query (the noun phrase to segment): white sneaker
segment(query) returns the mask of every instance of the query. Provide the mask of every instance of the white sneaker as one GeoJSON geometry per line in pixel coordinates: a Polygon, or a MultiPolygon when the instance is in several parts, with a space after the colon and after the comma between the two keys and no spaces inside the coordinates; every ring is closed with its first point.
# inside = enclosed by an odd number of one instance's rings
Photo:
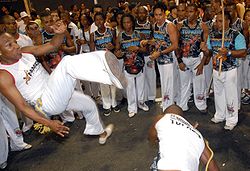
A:
{"type": "Polygon", "coordinates": [[[225,121],[223,120],[217,120],[213,117],[211,120],[212,122],[217,124],[218,123],[225,121]]]}
{"type": "Polygon", "coordinates": [[[235,126],[231,126],[225,125],[224,128],[226,130],[230,130],[230,131],[234,129],[235,126]]]}
{"type": "Polygon", "coordinates": [[[162,102],[162,98],[161,97],[159,98],[155,98],[155,102],[162,102]]]}
{"type": "Polygon", "coordinates": [[[144,111],[149,111],[149,107],[144,103],[140,103],[139,102],[138,107],[144,111]]]}
{"type": "Polygon", "coordinates": [[[108,138],[109,137],[110,137],[112,133],[114,128],[114,124],[109,124],[108,127],[107,125],[105,129],[106,135],[105,137],[100,137],[99,140],[99,144],[103,145],[104,144],[105,144],[108,138]]]}
{"type": "Polygon", "coordinates": [[[134,112],[129,112],[128,116],[131,118],[135,116],[137,114],[134,112]]]}
{"type": "Polygon", "coordinates": [[[123,73],[121,68],[119,66],[119,62],[116,56],[112,53],[108,51],[106,51],[105,55],[105,59],[104,63],[108,73],[112,82],[117,88],[121,89],[125,89],[127,86],[127,80],[124,73],[123,73]]]}
{"type": "Polygon", "coordinates": [[[32,145],[30,144],[24,143],[24,146],[22,147],[14,147],[10,150],[13,151],[23,151],[28,150],[32,148],[32,145]]]}
{"type": "Polygon", "coordinates": [[[0,169],[5,169],[7,166],[7,161],[6,161],[1,164],[0,165],[0,169]]]}

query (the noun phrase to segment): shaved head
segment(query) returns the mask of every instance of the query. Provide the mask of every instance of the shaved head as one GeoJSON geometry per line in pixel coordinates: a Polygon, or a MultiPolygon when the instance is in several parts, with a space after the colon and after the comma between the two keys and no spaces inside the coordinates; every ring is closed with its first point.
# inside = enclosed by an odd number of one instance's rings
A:
{"type": "Polygon", "coordinates": [[[176,114],[182,116],[183,114],[183,113],[182,109],[178,106],[174,104],[165,109],[164,114],[171,113],[176,114]]]}

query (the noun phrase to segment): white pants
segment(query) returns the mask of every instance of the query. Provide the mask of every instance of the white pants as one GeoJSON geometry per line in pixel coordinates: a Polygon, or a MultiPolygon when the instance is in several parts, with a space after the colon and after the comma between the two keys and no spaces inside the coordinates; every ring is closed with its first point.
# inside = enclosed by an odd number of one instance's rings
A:
{"type": "Polygon", "coordinates": [[[1,148],[0,153],[0,164],[1,164],[7,161],[8,153],[8,141],[7,134],[5,130],[3,122],[1,116],[0,119],[0,150],[1,148]]]}
{"type": "Polygon", "coordinates": [[[2,103],[2,107],[0,113],[0,117],[2,120],[5,128],[10,138],[10,146],[12,150],[15,150],[22,149],[27,145],[24,141],[23,137],[22,132],[20,129],[19,123],[15,112],[15,108],[6,98],[2,96],[0,103],[2,103]]]}
{"type": "Polygon", "coordinates": [[[111,107],[115,107],[117,106],[116,97],[116,87],[111,85],[101,84],[100,83],[101,97],[102,95],[103,108],[106,109],[110,109],[111,107]]]}
{"type": "Polygon", "coordinates": [[[154,61],[153,61],[148,57],[150,56],[146,56],[144,57],[145,63],[144,69],[143,71],[145,74],[145,100],[155,100],[156,96],[156,78],[155,65],[154,61]]]}
{"type": "Polygon", "coordinates": [[[238,108],[240,111],[241,105],[241,90],[243,87],[243,83],[242,85],[243,79],[242,81],[243,77],[242,79],[243,75],[243,61],[242,59],[238,59],[239,65],[239,67],[237,69],[237,88],[238,94],[237,92],[238,98],[238,108]]]}
{"type": "Polygon", "coordinates": [[[209,94],[209,88],[212,76],[213,68],[212,62],[212,58],[211,58],[209,63],[208,64],[204,66],[205,81],[205,84],[206,94],[207,92],[206,96],[210,95],[209,94]]]}
{"type": "Polygon", "coordinates": [[[100,88],[99,83],[85,81],[81,81],[84,86],[85,90],[84,88],[84,94],[91,96],[95,98],[99,96],[99,90],[100,88]]]}
{"type": "Polygon", "coordinates": [[[176,53],[173,53],[174,57],[174,71],[173,69],[174,77],[174,88],[175,96],[174,101],[177,102],[179,101],[180,97],[180,83],[179,68],[177,58],[175,54],[176,53]]]}
{"type": "Polygon", "coordinates": [[[250,64],[249,56],[250,56],[249,54],[246,58],[246,59],[243,60],[242,67],[242,87],[240,88],[249,89],[250,89],[250,71],[249,62],[250,64]]]}
{"type": "Polygon", "coordinates": [[[23,122],[22,131],[24,132],[28,132],[26,131],[30,130],[33,125],[33,120],[32,120],[29,118],[25,116],[23,116],[25,115],[19,112],[19,114],[23,122]]]}
{"type": "Polygon", "coordinates": [[[128,107],[128,111],[131,112],[137,113],[137,110],[138,102],[140,103],[144,103],[144,88],[145,74],[141,72],[135,75],[127,73],[128,72],[124,71],[125,72],[125,76],[127,80],[128,83],[126,91],[127,91],[127,97],[128,107]]]}
{"type": "Polygon", "coordinates": [[[88,53],[77,55],[64,57],[49,77],[47,84],[44,89],[41,97],[43,104],[42,109],[46,112],[50,114],[57,114],[61,113],[66,110],[81,111],[85,117],[86,121],[86,127],[84,132],[85,134],[94,135],[103,133],[104,131],[95,102],[89,97],[81,93],[74,91],[76,79],[102,83],[112,85],[115,80],[110,73],[110,71],[105,58],[105,51],[95,51],[97,52],[88,53]]]}
{"type": "Polygon", "coordinates": [[[200,64],[201,60],[201,57],[193,58],[189,57],[191,58],[183,58],[183,61],[187,68],[189,68],[189,70],[183,71],[179,70],[180,76],[180,82],[181,96],[178,104],[184,111],[188,110],[188,100],[191,94],[190,88],[191,84],[192,81],[193,83],[194,103],[199,110],[203,110],[207,108],[206,100],[205,84],[205,77],[204,72],[203,70],[203,74],[196,76],[197,69],[194,69],[200,64]]]}
{"type": "Polygon", "coordinates": [[[174,89],[175,87],[174,69],[175,67],[173,63],[171,64],[158,65],[158,67],[160,75],[161,89],[162,101],[163,111],[168,107],[173,104],[174,104],[175,92],[177,91],[174,89]]]}
{"type": "MultiPolygon", "coordinates": [[[[117,101],[120,101],[124,98],[126,98],[126,89],[117,89],[116,93],[116,97],[117,101]]],[[[124,63],[123,59],[118,59],[119,63],[120,70],[121,69],[124,73],[124,63]]]]}
{"type": "Polygon", "coordinates": [[[236,68],[229,71],[221,72],[221,74],[219,77],[219,72],[215,70],[213,70],[214,90],[215,106],[216,112],[214,116],[216,120],[226,120],[226,125],[230,126],[234,126],[237,124],[238,120],[238,102],[237,81],[237,68],[236,68]]]}

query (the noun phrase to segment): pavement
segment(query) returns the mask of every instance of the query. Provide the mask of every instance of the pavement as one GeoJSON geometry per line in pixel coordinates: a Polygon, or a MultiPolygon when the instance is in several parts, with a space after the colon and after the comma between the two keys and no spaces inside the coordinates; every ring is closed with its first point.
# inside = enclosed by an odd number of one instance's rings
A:
{"type": "MultiPolygon", "coordinates": [[[[128,118],[126,104],[123,103],[121,112],[117,113],[112,112],[110,116],[106,117],[102,115],[102,111],[100,108],[101,117],[105,124],[111,123],[115,124],[114,132],[105,145],[98,145],[98,137],[88,136],[83,135],[85,124],[85,120],[76,120],[70,127],[70,134],[65,138],[61,138],[53,133],[45,135],[41,135],[34,131],[29,135],[25,135],[25,141],[33,145],[32,149],[20,152],[10,152],[8,160],[8,166],[5,170],[14,171],[94,171],[145,171],[149,170],[150,165],[157,152],[157,148],[150,145],[147,138],[149,128],[155,115],[161,113],[161,109],[159,103],[148,103],[150,111],[146,112],[139,110],[138,114],[132,118],[128,118]]],[[[214,151],[216,159],[221,171],[245,171],[250,170],[250,105],[243,106],[240,112],[238,125],[231,131],[225,131],[223,128],[225,123],[213,124],[210,120],[215,112],[213,99],[208,101],[208,114],[202,115],[196,108],[193,103],[189,103],[190,109],[184,116],[192,123],[199,122],[198,129],[209,142],[211,147],[214,151]]],[[[204,170],[204,166],[200,166],[200,170],[204,170]]]]}

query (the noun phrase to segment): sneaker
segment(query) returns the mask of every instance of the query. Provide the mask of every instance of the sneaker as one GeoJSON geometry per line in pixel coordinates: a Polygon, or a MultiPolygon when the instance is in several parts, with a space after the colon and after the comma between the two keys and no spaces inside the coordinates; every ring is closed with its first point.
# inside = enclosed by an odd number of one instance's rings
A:
{"type": "Polygon", "coordinates": [[[131,118],[135,116],[137,114],[134,112],[129,112],[128,116],[131,118]]]}
{"type": "Polygon", "coordinates": [[[243,101],[244,98],[247,94],[244,90],[242,93],[241,91],[241,98],[243,101]]]}
{"type": "Polygon", "coordinates": [[[112,53],[108,51],[106,51],[105,56],[106,62],[103,63],[106,64],[106,67],[108,74],[109,72],[110,78],[112,82],[117,88],[122,89],[126,88],[127,86],[127,79],[126,79],[124,74],[119,66],[119,62],[116,56],[112,53]]]}
{"type": "Polygon", "coordinates": [[[246,105],[250,104],[250,95],[246,95],[242,100],[242,104],[246,105]]]}
{"type": "Polygon", "coordinates": [[[114,107],[113,110],[115,113],[121,112],[120,111],[120,107],[118,105],[114,107]]]}
{"type": "Polygon", "coordinates": [[[158,103],[158,102],[162,102],[162,98],[161,97],[159,98],[155,98],[155,102],[158,103]]]}
{"type": "Polygon", "coordinates": [[[109,124],[108,127],[107,125],[105,129],[106,135],[105,137],[100,137],[99,140],[99,144],[103,145],[104,144],[105,144],[108,138],[109,137],[110,137],[113,131],[114,127],[114,125],[113,124],[109,124]]]}
{"type": "Polygon", "coordinates": [[[235,126],[231,126],[225,125],[224,128],[226,130],[230,130],[230,131],[234,129],[235,126]]]}
{"type": "Polygon", "coordinates": [[[109,116],[111,113],[111,109],[104,109],[104,114],[103,112],[104,116],[109,116]]]}
{"type": "Polygon", "coordinates": [[[213,117],[211,120],[212,122],[217,124],[218,123],[225,121],[223,120],[217,120],[213,117]]]}
{"type": "Polygon", "coordinates": [[[144,103],[140,103],[139,102],[138,107],[144,111],[149,111],[149,107],[144,103]]]}
{"type": "Polygon", "coordinates": [[[0,169],[5,169],[7,166],[7,161],[6,161],[1,164],[0,165],[0,169]]]}
{"type": "Polygon", "coordinates": [[[28,150],[32,148],[32,145],[31,144],[23,143],[26,144],[22,147],[20,147],[12,148],[11,151],[23,151],[28,150]]]}

